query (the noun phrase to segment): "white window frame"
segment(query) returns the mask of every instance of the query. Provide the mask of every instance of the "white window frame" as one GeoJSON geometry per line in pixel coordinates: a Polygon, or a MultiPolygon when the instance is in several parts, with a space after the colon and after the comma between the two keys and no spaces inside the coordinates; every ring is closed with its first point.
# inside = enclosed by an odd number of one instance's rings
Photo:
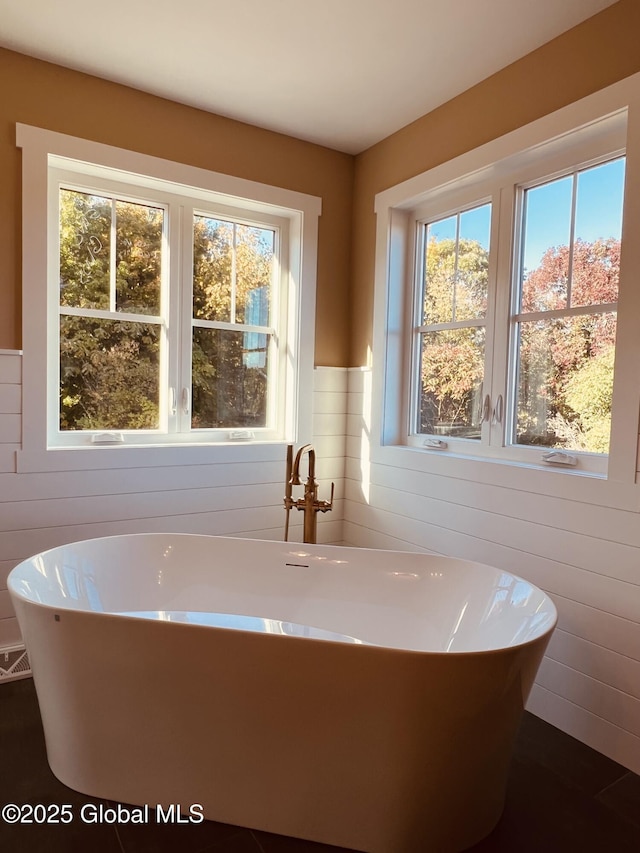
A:
{"type": "Polygon", "coordinates": [[[639,243],[624,236],[640,232],[640,206],[633,188],[640,174],[640,74],[376,195],[377,222],[371,461],[541,492],[625,506],[638,505],[638,493],[635,487],[638,432],[640,349],[634,318],[640,317],[640,297],[633,283],[640,269],[639,243]],[[516,188],[571,171],[575,168],[627,152],[611,444],[609,458],[594,454],[578,454],[580,461],[576,468],[546,465],[541,458],[547,448],[507,445],[501,423],[483,423],[485,443],[445,436],[446,449],[424,443],[427,436],[411,434],[415,408],[410,391],[412,368],[411,332],[419,225],[489,200],[500,215],[492,219],[489,289],[495,288],[495,298],[487,316],[488,347],[493,342],[492,373],[484,378],[493,408],[499,394],[507,401],[509,334],[512,292],[511,283],[518,249],[514,235],[516,188]]]}
{"type": "Polygon", "coordinates": [[[114,452],[124,464],[173,464],[171,460],[227,459],[241,451],[243,458],[265,458],[265,447],[273,446],[279,457],[284,443],[311,439],[317,245],[321,198],[36,128],[18,123],[16,133],[23,160],[23,448],[18,453],[18,470],[57,470],[114,465],[114,452]],[[103,447],[92,442],[93,431],[59,431],[59,361],[58,320],[59,306],[59,232],[58,221],[60,185],[134,198],[163,206],[168,210],[175,236],[180,228],[184,247],[192,244],[193,212],[275,228],[282,262],[277,271],[281,299],[276,307],[279,354],[269,401],[271,424],[268,428],[191,429],[190,411],[180,403],[190,368],[191,289],[192,249],[179,251],[177,238],[168,244],[168,278],[172,283],[163,282],[171,325],[180,324],[183,332],[169,336],[171,351],[162,367],[160,429],[123,431],[124,442],[103,447]],[[176,413],[172,413],[169,398],[171,388],[175,389],[176,413]],[[177,365],[182,361],[182,375],[176,375],[177,365]]]}

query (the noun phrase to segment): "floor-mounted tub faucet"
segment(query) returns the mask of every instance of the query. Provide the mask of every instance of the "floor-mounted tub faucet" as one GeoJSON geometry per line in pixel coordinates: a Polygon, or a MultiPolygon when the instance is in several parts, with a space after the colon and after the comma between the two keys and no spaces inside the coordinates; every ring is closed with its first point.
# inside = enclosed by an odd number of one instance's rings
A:
{"type": "Polygon", "coordinates": [[[311,444],[306,444],[299,449],[294,460],[292,444],[287,446],[286,491],[284,503],[286,514],[284,541],[288,540],[290,510],[294,508],[304,512],[303,531],[303,543],[316,543],[317,527],[317,512],[329,512],[333,507],[334,483],[331,484],[331,501],[319,500],[317,496],[318,484],[315,479],[315,450],[311,444]],[[300,478],[300,464],[304,453],[308,454],[308,477],[304,484],[300,478]],[[295,501],[292,497],[292,486],[304,485],[304,497],[295,501]]]}

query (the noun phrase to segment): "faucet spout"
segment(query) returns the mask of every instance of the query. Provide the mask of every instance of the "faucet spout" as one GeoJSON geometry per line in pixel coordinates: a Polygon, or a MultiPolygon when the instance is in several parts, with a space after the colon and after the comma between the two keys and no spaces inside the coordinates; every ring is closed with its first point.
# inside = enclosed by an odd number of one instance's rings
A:
{"type": "Polygon", "coordinates": [[[308,478],[315,480],[315,448],[310,444],[305,444],[298,450],[293,464],[291,476],[291,485],[303,485],[303,484],[300,478],[300,463],[305,453],[308,453],[309,458],[308,465],[308,478]]]}

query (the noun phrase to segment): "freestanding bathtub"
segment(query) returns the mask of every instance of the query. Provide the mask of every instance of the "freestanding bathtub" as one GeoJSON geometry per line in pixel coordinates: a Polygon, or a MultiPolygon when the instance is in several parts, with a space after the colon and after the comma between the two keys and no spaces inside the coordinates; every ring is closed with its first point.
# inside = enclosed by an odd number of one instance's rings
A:
{"type": "Polygon", "coordinates": [[[56,548],[25,561],[10,573],[8,585],[31,661],[43,721],[50,767],[63,784],[86,794],[130,804],[201,806],[206,818],[374,853],[460,852],[490,833],[502,813],[511,749],[523,708],[557,617],[554,605],[543,592],[514,575],[479,564],[428,555],[190,535],[141,534],[103,538],[56,548]]]}

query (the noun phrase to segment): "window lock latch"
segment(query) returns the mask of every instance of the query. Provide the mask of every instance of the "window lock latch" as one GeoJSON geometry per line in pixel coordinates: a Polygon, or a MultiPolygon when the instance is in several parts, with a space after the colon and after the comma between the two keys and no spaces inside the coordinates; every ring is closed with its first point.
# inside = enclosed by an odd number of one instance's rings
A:
{"type": "Polygon", "coordinates": [[[90,440],[91,444],[96,445],[104,445],[123,444],[125,441],[123,433],[116,431],[105,431],[103,432],[98,432],[91,435],[90,440]]]}
{"type": "Polygon", "coordinates": [[[446,441],[436,438],[427,438],[422,445],[430,449],[437,450],[443,450],[447,449],[448,445],[446,441]]]}
{"type": "Polygon", "coordinates": [[[570,466],[576,466],[578,463],[578,458],[571,454],[561,451],[552,451],[542,455],[542,461],[548,464],[552,464],[570,466]]]}

